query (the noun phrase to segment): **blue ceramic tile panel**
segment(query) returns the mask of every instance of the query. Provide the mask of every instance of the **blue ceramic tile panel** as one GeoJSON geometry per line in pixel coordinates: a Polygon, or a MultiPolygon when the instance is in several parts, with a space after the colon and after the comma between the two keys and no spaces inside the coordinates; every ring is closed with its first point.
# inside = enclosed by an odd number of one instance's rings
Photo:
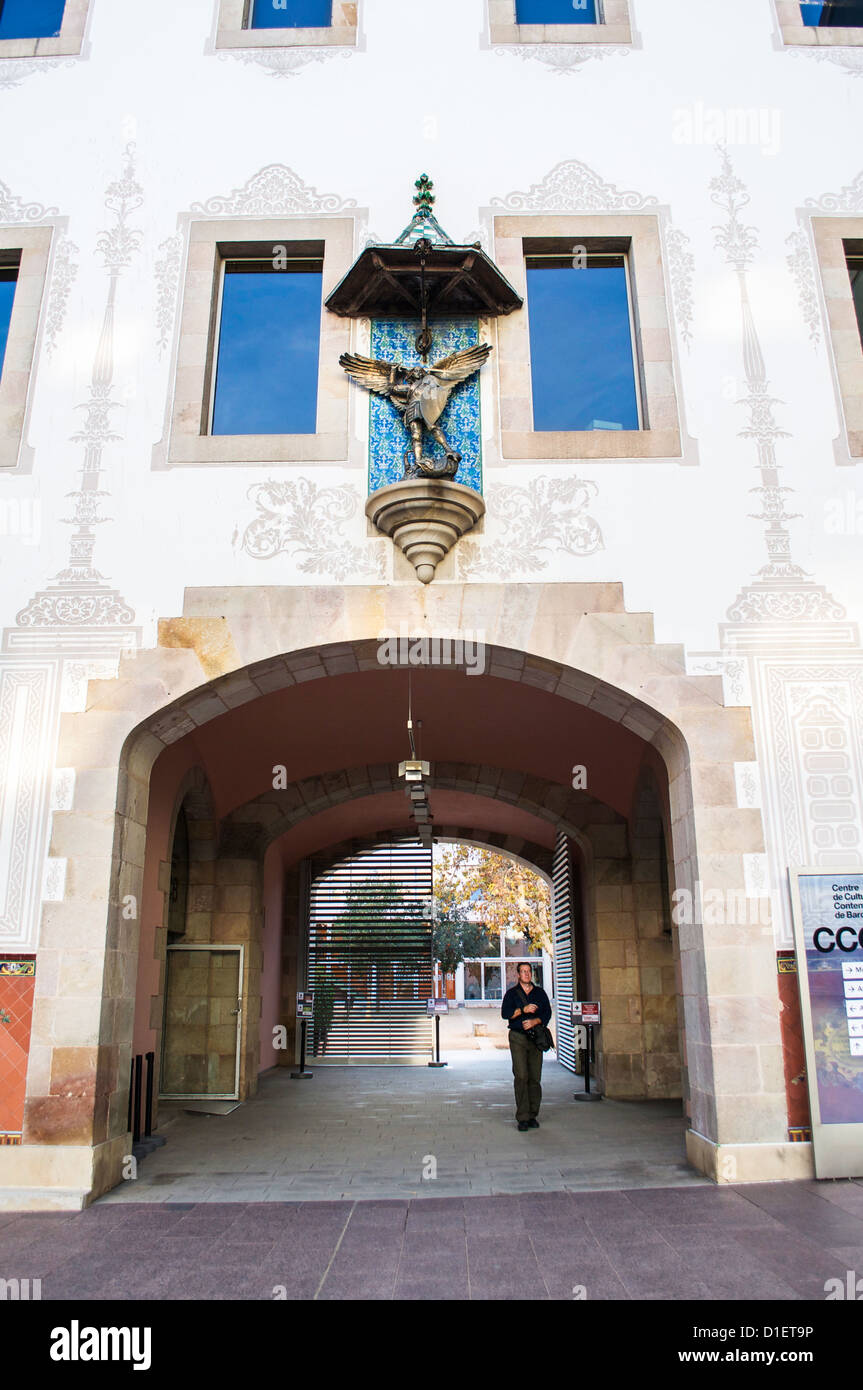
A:
{"type": "MultiPolygon", "coordinates": [[[[447,438],[463,457],[455,481],[482,492],[480,395],[479,374],[456,387],[439,422],[447,438]]],[[[372,492],[404,477],[404,452],[410,447],[410,435],[401,415],[388,399],[372,394],[370,400],[369,488],[372,492]]],[[[418,320],[372,320],[370,357],[399,363],[409,367],[423,363],[414,346],[421,326],[418,320]]],[[[427,361],[430,366],[448,355],[479,342],[478,321],[472,318],[455,318],[432,324],[433,344],[427,361]]],[[[426,454],[436,459],[445,457],[443,448],[426,433],[426,454]]]]}

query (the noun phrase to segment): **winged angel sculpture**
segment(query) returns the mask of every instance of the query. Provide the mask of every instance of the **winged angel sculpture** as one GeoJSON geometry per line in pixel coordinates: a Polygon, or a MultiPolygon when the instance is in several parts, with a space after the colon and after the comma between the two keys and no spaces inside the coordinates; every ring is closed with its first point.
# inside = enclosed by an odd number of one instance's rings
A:
{"type": "Polygon", "coordinates": [[[451,446],[438,422],[456,385],[468,379],[483,366],[492,350],[491,344],[479,344],[452,354],[429,367],[419,366],[409,369],[402,365],[352,354],[342,354],[339,363],[356,383],[368,390],[389,398],[402,415],[410,432],[413,459],[411,463],[411,449],[404,452],[405,478],[454,478],[462,456],[451,446]],[[424,455],[424,426],[445,450],[445,459],[438,462],[424,455]]]}

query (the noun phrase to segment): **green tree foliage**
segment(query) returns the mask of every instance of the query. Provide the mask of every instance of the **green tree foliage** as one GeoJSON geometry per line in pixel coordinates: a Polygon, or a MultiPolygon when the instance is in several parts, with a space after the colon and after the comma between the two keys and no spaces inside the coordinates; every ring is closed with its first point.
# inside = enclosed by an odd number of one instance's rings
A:
{"type": "MultiPolygon", "coordinates": [[[[383,975],[413,961],[415,957],[417,924],[421,910],[416,900],[408,897],[397,885],[371,874],[365,881],[361,879],[352,885],[344,895],[342,910],[333,920],[332,931],[345,958],[367,982],[375,1011],[379,1011],[382,1003],[381,982],[383,975]]],[[[351,991],[343,987],[335,986],[335,997],[343,1000],[349,1010],[352,1002],[351,991]]]]}

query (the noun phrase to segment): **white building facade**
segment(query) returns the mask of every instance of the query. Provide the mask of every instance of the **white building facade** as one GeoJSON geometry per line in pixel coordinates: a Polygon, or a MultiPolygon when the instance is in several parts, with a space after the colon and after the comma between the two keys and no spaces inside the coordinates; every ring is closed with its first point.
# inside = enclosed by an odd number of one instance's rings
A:
{"type": "MultiPolygon", "coordinates": [[[[20,1024],[5,1053],[0,1184],[7,1205],[80,1205],[119,1181],[129,1145],[129,1062],[162,1048],[168,939],[244,946],[237,1093],[249,1097],[303,976],[303,863],[348,842],[407,827],[396,765],[404,756],[405,672],[385,692],[375,653],[384,632],[466,632],[483,642],[488,664],[479,677],[437,670],[416,681],[436,828],[521,855],[554,878],[560,933],[574,952],[568,987],[605,1003],[598,1075],[609,1095],[684,1097],[689,1161],[719,1182],[811,1175],[797,1004],[788,869],[863,872],[863,349],[853,280],[863,251],[863,27],[812,27],[793,0],[604,0],[593,23],[518,23],[514,0],[334,0],[330,25],[258,28],[241,0],[155,0],[143,11],[108,0],[67,0],[59,36],[0,39],[0,203],[0,268],[14,288],[0,391],[0,515],[3,538],[0,664],[0,1002],[20,1024]],[[401,342],[387,318],[336,316],[324,303],[367,246],[392,245],[410,217],[416,178],[434,179],[434,216],[455,245],[481,249],[524,302],[516,311],[439,320],[454,346],[488,341],[458,479],[482,494],[486,514],[442,559],[430,584],[366,515],[368,493],[401,475],[376,476],[372,461],[395,440],[338,364],[341,353],[390,356],[401,342]],[[212,411],[225,261],[262,258],[270,245],[319,269],[321,294],[314,429],[216,434],[212,411]],[[626,265],[638,418],[628,425],[597,415],[587,428],[536,428],[538,342],[531,340],[531,268],[582,253],[626,265]],[[179,936],[169,926],[178,873],[188,894],[179,936]],[[180,874],[176,825],[182,812],[189,844],[180,874]]],[[[564,342],[572,382],[586,369],[564,342]]]]}

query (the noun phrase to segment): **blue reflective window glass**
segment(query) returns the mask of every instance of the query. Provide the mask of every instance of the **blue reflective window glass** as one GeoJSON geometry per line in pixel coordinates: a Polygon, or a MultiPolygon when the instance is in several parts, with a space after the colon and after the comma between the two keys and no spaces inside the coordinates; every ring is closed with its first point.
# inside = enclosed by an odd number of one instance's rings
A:
{"type": "Polygon", "coordinates": [[[850,256],[848,260],[848,267],[857,319],[862,345],[863,343],[863,256],[850,256]]]}
{"type": "Polygon", "coordinates": [[[332,0],[254,0],[250,27],[267,29],[286,27],[329,27],[332,22],[332,0]]]}
{"type": "Polygon", "coordinates": [[[66,0],[0,0],[0,39],[46,37],[56,36],[60,32],[66,0]]]}
{"type": "Polygon", "coordinates": [[[571,257],[527,257],[527,275],[534,427],[538,431],[569,431],[607,429],[636,430],[640,428],[633,351],[626,259],[621,255],[590,256],[583,267],[574,269],[571,257]]]}
{"type": "Polygon", "coordinates": [[[863,0],[801,0],[801,10],[804,24],[815,27],[863,27],[863,0]]]}
{"type": "Polygon", "coordinates": [[[597,10],[596,0],[516,0],[516,22],[522,24],[554,24],[579,23],[596,24],[600,19],[597,10]]]}
{"type": "Polygon", "coordinates": [[[0,267],[0,373],[2,373],[3,364],[8,336],[17,278],[17,270],[9,267],[0,267]]]}
{"type": "Polygon", "coordinates": [[[226,261],[223,288],[214,397],[212,434],[314,434],[316,426],[323,270],[319,261],[292,261],[287,270],[274,270],[270,261],[226,261]]]}

